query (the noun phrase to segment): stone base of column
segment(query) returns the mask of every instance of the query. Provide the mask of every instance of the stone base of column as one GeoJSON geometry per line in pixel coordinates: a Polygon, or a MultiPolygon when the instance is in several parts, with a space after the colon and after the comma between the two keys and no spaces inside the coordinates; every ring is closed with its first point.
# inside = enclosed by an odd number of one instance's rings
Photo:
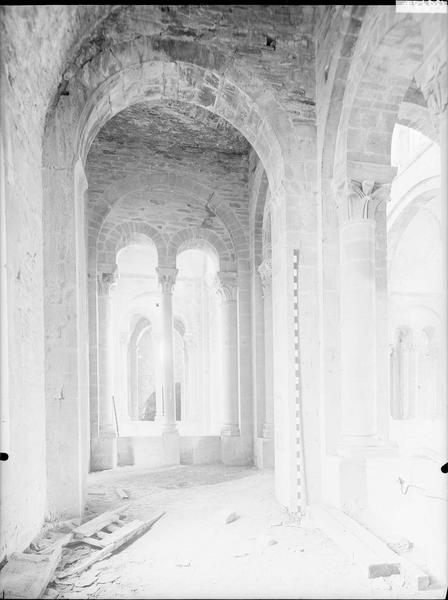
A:
{"type": "Polygon", "coordinates": [[[162,426],[162,433],[169,433],[167,434],[176,433],[178,436],[179,434],[176,423],[168,423],[164,422],[162,426]]]}
{"type": "Polygon", "coordinates": [[[167,466],[180,464],[180,436],[178,430],[172,431],[164,431],[162,434],[163,451],[164,463],[167,466]]]}
{"type": "MultiPolygon", "coordinates": [[[[374,472],[378,465],[394,464],[398,456],[398,452],[394,446],[384,444],[383,447],[369,453],[353,455],[327,455],[325,459],[322,493],[322,503],[334,506],[351,515],[355,518],[361,518],[364,510],[369,509],[369,504],[372,500],[372,486],[376,485],[374,472]]],[[[377,489],[375,493],[380,493],[377,489]]]]}
{"type": "Polygon", "coordinates": [[[117,468],[118,459],[118,448],[117,437],[114,435],[105,435],[97,438],[91,439],[91,458],[90,465],[91,471],[98,471],[117,468]]]}
{"type": "Polygon", "coordinates": [[[274,425],[271,423],[265,423],[263,427],[262,436],[263,438],[268,439],[273,439],[274,437],[274,425]]]}
{"type": "Polygon", "coordinates": [[[255,439],[255,465],[260,469],[274,469],[274,442],[273,438],[260,437],[255,439]]]}
{"type": "Polygon", "coordinates": [[[338,455],[342,457],[363,457],[385,455],[392,455],[396,453],[397,449],[397,445],[373,435],[369,436],[358,436],[346,435],[341,437],[341,441],[338,445],[338,455]]]}
{"type": "Polygon", "coordinates": [[[221,460],[223,464],[230,466],[245,466],[253,463],[251,444],[250,440],[246,440],[240,436],[222,435],[221,438],[221,460]]]}
{"type": "Polygon", "coordinates": [[[222,437],[235,436],[239,436],[240,434],[239,428],[238,425],[230,424],[226,424],[222,426],[221,431],[221,435],[222,437]]]}

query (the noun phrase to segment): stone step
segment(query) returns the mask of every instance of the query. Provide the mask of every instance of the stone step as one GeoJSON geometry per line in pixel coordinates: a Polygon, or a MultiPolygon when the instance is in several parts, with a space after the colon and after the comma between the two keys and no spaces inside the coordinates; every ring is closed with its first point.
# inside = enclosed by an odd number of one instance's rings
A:
{"type": "Polygon", "coordinates": [[[310,516],[316,525],[335,542],[348,557],[362,568],[368,578],[383,577],[401,573],[401,561],[399,556],[395,553],[384,543],[358,523],[340,511],[332,507],[312,505],[308,508],[310,516]]]}

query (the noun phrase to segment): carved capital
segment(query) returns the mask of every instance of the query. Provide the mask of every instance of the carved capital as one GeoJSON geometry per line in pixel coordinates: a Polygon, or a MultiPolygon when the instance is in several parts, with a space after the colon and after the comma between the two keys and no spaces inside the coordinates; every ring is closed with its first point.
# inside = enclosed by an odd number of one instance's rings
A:
{"type": "Polygon", "coordinates": [[[237,300],[237,272],[223,272],[221,271],[217,273],[217,292],[222,302],[229,302],[237,300]]]}
{"type": "Polygon", "coordinates": [[[117,271],[116,269],[112,272],[103,272],[98,274],[98,291],[99,295],[105,296],[109,296],[113,288],[117,282],[117,271]]]}
{"type": "Polygon", "coordinates": [[[417,78],[423,94],[427,103],[428,109],[435,126],[441,114],[446,109],[448,102],[448,72],[446,58],[442,59],[436,54],[419,73],[417,78]]]}
{"type": "Polygon", "coordinates": [[[178,269],[173,267],[159,267],[155,270],[157,270],[159,282],[161,286],[163,294],[172,294],[174,286],[178,272],[178,269]]]}
{"type": "Polygon", "coordinates": [[[390,196],[390,190],[391,184],[378,184],[372,181],[357,181],[350,178],[342,189],[337,190],[336,202],[340,221],[341,224],[353,221],[374,219],[376,210],[382,201],[387,202],[390,196]]]}
{"type": "Polygon", "coordinates": [[[263,291],[265,295],[271,291],[272,287],[272,263],[270,259],[265,259],[258,268],[258,270],[263,288],[263,291]]]}

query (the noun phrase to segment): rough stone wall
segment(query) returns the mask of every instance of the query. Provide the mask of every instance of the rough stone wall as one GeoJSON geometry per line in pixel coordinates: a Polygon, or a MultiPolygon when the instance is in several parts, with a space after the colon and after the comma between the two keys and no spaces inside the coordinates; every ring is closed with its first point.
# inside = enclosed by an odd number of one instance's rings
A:
{"type": "Polygon", "coordinates": [[[8,305],[8,355],[1,360],[9,363],[7,392],[3,386],[1,402],[9,403],[9,417],[7,425],[10,441],[10,461],[2,466],[0,536],[0,555],[24,548],[41,527],[46,510],[46,465],[54,456],[45,456],[44,440],[46,431],[45,414],[43,334],[44,328],[42,287],[43,259],[42,215],[42,136],[47,110],[56,92],[67,57],[111,10],[112,6],[78,6],[61,6],[57,12],[50,6],[8,6],[0,8],[0,67],[1,137],[6,150],[0,159],[7,164],[7,179],[5,188],[6,230],[14,234],[7,237],[7,290],[2,289],[1,301],[8,305]]]}

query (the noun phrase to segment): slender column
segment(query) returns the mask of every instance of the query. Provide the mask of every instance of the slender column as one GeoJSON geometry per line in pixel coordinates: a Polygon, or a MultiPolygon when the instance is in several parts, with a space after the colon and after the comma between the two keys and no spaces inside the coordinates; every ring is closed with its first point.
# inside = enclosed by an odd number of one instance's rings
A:
{"type": "Polygon", "coordinates": [[[160,332],[158,330],[154,335],[154,358],[156,366],[155,374],[156,390],[156,413],[154,421],[158,423],[163,423],[164,417],[162,388],[163,390],[163,357],[161,354],[161,350],[162,344],[160,332]]]}
{"type": "Polygon", "coordinates": [[[119,347],[118,380],[116,380],[116,389],[119,390],[120,395],[118,399],[116,398],[118,412],[121,420],[129,421],[130,419],[128,412],[128,367],[128,332],[120,332],[119,339],[119,347]]]}
{"type": "Polygon", "coordinates": [[[116,281],[116,272],[111,273],[101,273],[98,279],[98,370],[99,374],[98,381],[99,415],[99,438],[95,455],[95,468],[100,469],[109,469],[117,466],[117,438],[115,420],[112,396],[113,392],[113,331],[111,291],[116,281]]]}
{"type": "Polygon", "coordinates": [[[272,264],[270,260],[265,259],[258,268],[262,282],[264,307],[264,324],[265,364],[265,414],[263,430],[263,438],[272,439],[274,435],[274,414],[273,391],[273,327],[272,284],[272,264]]]}
{"type": "Polygon", "coordinates": [[[239,436],[238,380],[238,355],[237,332],[237,274],[233,272],[218,272],[217,275],[219,284],[218,291],[221,301],[220,309],[221,314],[223,345],[222,360],[223,422],[221,433],[224,436],[239,436]]]}
{"type": "Polygon", "coordinates": [[[380,202],[389,196],[389,185],[379,186],[370,181],[359,182],[350,180],[339,205],[340,229],[341,285],[341,382],[342,399],[341,436],[342,447],[365,447],[377,444],[376,382],[376,318],[375,301],[376,297],[375,278],[375,212],[380,202]]]}
{"type": "Polygon", "coordinates": [[[162,349],[163,371],[163,384],[162,389],[163,393],[164,413],[164,431],[169,432],[176,432],[176,426],[175,397],[174,388],[174,361],[173,318],[172,297],[174,285],[178,270],[172,267],[158,267],[157,269],[161,291],[162,327],[162,349]]]}

